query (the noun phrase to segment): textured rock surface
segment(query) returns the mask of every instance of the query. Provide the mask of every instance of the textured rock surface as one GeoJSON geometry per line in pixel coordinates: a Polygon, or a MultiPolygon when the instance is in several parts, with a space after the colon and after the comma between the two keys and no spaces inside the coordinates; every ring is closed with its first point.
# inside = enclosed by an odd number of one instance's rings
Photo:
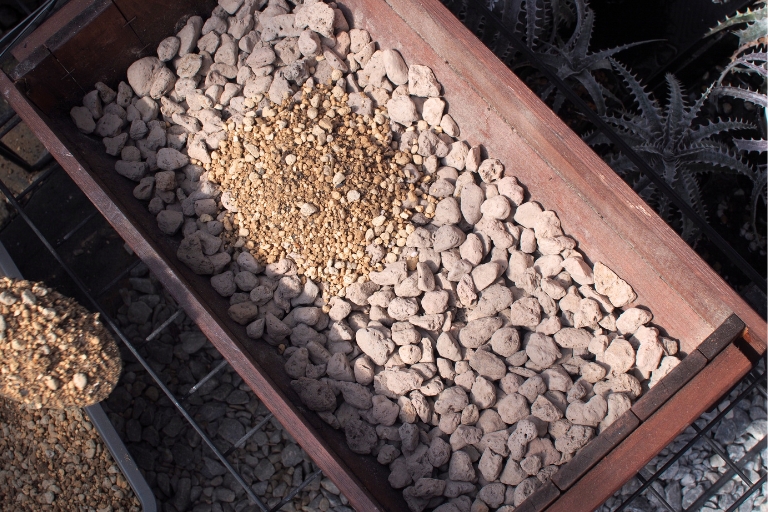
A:
{"type": "MultiPolygon", "coordinates": [[[[345,436],[353,452],[372,455],[389,467],[391,486],[401,489],[412,510],[479,510],[518,505],[575,453],[677,364],[677,342],[661,336],[648,311],[628,307],[638,298],[627,282],[602,263],[589,264],[554,212],[526,198],[526,192],[504,163],[464,140],[434,71],[389,48],[379,48],[365,29],[351,28],[335,5],[271,2],[254,13],[255,3],[223,0],[210,19],[191,18],[176,36],[161,43],[157,57],[146,57],[132,66],[127,85],[119,89],[116,102],[130,115],[130,124],[102,122],[92,95],[70,113],[79,131],[128,135],[115,171],[138,183],[133,195],[145,201],[166,234],[182,232],[178,255],[195,273],[207,276],[247,335],[277,347],[300,401],[345,436]],[[255,214],[249,205],[262,200],[251,193],[285,169],[305,176],[291,181],[316,192],[313,197],[279,207],[299,230],[291,233],[255,214]],[[380,157],[384,172],[350,189],[357,141],[380,157]],[[280,241],[252,236],[267,225],[266,238],[279,232],[280,241]],[[358,209],[379,196],[375,211],[358,209]],[[319,247],[318,230],[323,231],[329,246],[319,247]],[[305,264],[317,254],[324,255],[315,267],[305,264]],[[351,212],[338,221],[328,212],[351,212]],[[286,149],[276,156],[269,149],[277,144],[286,149]],[[314,170],[328,182],[308,178],[314,170]],[[402,185],[402,197],[388,194],[402,185]],[[290,125],[298,114],[303,124],[290,125]]],[[[288,200],[292,183],[271,194],[288,200]]],[[[276,461],[260,466],[267,481],[276,461]]]]}

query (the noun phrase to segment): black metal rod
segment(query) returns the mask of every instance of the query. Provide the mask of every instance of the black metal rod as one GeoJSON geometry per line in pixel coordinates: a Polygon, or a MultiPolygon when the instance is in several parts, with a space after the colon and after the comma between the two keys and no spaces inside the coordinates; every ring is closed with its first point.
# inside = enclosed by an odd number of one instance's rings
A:
{"type": "MultiPolygon", "coordinates": [[[[657,498],[668,512],[676,512],[674,508],[667,502],[666,497],[661,496],[659,492],[650,484],[647,489],[649,491],[657,498]]],[[[639,472],[635,477],[643,484],[647,483],[644,477],[639,472]]]]}
{"type": "Polygon", "coordinates": [[[90,220],[100,213],[94,208],[92,212],[90,213],[73,228],[68,232],[60,239],[56,243],[56,247],[60,246],[68,240],[78,231],[90,221],[90,220]]]}
{"type": "Polygon", "coordinates": [[[640,170],[652,180],[659,190],[663,192],[681,212],[693,222],[712,243],[742,271],[754,284],[764,291],[768,288],[768,283],[736,250],[685,201],[676,193],[672,187],[649,166],[646,161],[635,152],[630,145],[614,132],[600,116],[550,68],[539,61],[535,53],[511,30],[481,1],[467,0],[483,12],[486,16],[496,27],[528,61],[550,80],[582,113],[585,117],[602,131],[620,151],[626,155],[640,170]]]}
{"type": "Polygon", "coordinates": [[[651,89],[656,89],[662,84],[664,75],[671,72],[669,69],[672,67],[676,68],[673,74],[678,73],[700,57],[718,43],[730,33],[726,32],[721,32],[714,36],[707,38],[707,41],[699,45],[695,51],[687,57],[683,54],[677,57],[666,66],[659,68],[650,74],[645,80],[651,89]],[[680,61],[680,63],[675,62],[680,61]]]}
{"type": "Polygon", "coordinates": [[[209,380],[217,373],[223,369],[228,363],[226,359],[224,359],[196,384],[191,388],[187,391],[186,395],[181,400],[186,400],[190,396],[196,392],[199,388],[209,380]]]}
{"type": "Polygon", "coordinates": [[[0,118],[0,126],[4,126],[7,123],[12,119],[17,116],[16,112],[13,110],[9,108],[0,118]]]}
{"type": "MultiPolygon", "coordinates": [[[[730,458],[717,444],[716,442],[707,435],[701,436],[714,451],[718,455],[719,455],[732,471],[736,472],[739,476],[747,485],[751,486],[753,482],[749,478],[730,458]]],[[[699,433],[701,430],[695,423],[690,426],[699,433]]]]}
{"type": "Polygon", "coordinates": [[[165,321],[146,337],[145,341],[148,342],[155,338],[158,335],[169,325],[184,312],[182,308],[180,308],[165,321]]]}
{"type": "Polygon", "coordinates": [[[37,162],[31,165],[32,172],[37,172],[44,168],[52,162],[56,162],[55,161],[54,157],[46,151],[42,155],[37,162]]]}
{"type": "Polygon", "coordinates": [[[0,190],[26,223],[61,266],[100,315],[104,324],[121,340],[182,415],[198,434],[243,489],[250,500],[257,505],[259,509],[265,512],[269,510],[240,475],[174,395],[151,366],[141,355],[120,329],[116,323],[101,305],[90,293],[87,287],[79,277],[69,266],[24,211],[4,182],[0,181],[0,190]]]}
{"type": "Polygon", "coordinates": [[[318,469],[304,480],[300,485],[293,489],[277,504],[269,512],[276,512],[286,504],[297,494],[309,484],[313,480],[318,476],[322,474],[322,470],[318,469]]]}
{"type": "Polygon", "coordinates": [[[750,496],[757,490],[766,482],[766,478],[768,474],[764,474],[758,482],[757,482],[751,487],[733,504],[729,508],[726,512],[735,512],[746,500],[750,496]]]}
{"type": "Polygon", "coordinates": [[[248,439],[265,425],[269,421],[273,418],[273,414],[269,413],[258,423],[247,432],[231,447],[226,451],[224,453],[225,456],[228,456],[242,446],[248,439]]]}
{"type": "Polygon", "coordinates": [[[652,477],[623,502],[614,512],[621,512],[635,499],[644,492],[647,487],[654,481],[658,479],[662,474],[707,433],[727,414],[753,389],[764,379],[766,373],[761,373],[754,381],[731,402],[731,404],[722,411],[714,418],[681,449],[659,469],[652,475],[652,477]]]}
{"type": "Polygon", "coordinates": [[[0,38],[0,60],[5,55],[10,48],[14,47],[15,43],[41,18],[47,16],[58,0],[48,0],[48,2],[41,5],[21,22],[1,37],[0,38]],[[7,44],[7,40],[18,31],[17,35],[7,44]]]}
{"type": "Polygon", "coordinates": [[[22,158],[16,153],[12,150],[4,143],[0,141],[0,156],[29,173],[32,172],[32,165],[22,158]]]}
{"type": "Polygon", "coordinates": [[[117,283],[123,279],[135,268],[143,262],[139,259],[137,259],[122,271],[114,278],[103,288],[98,292],[94,296],[98,298],[108,291],[117,283]]]}
{"type": "MultiPolygon", "coordinates": [[[[689,511],[699,511],[706,501],[717,493],[717,491],[727,483],[735,474],[732,469],[728,468],[710,488],[706,489],[704,493],[692,504],[688,508],[689,511]]],[[[736,462],[740,467],[744,466],[751,459],[761,452],[764,447],[766,440],[764,439],[759,442],[750,450],[746,453],[744,457],[736,462]]]]}
{"type": "Polygon", "coordinates": [[[17,201],[21,201],[24,197],[37,187],[43,183],[53,172],[61,168],[57,162],[37,176],[34,181],[30,184],[20,193],[16,197],[17,201]]]}
{"type": "Polygon", "coordinates": [[[16,112],[10,111],[14,114],[6,120],[0,120],[0,126],[2,126],[2,129],[0,129],[0,139],[6,135],[18,125],[22,120],[14,113],[16,112]]]}

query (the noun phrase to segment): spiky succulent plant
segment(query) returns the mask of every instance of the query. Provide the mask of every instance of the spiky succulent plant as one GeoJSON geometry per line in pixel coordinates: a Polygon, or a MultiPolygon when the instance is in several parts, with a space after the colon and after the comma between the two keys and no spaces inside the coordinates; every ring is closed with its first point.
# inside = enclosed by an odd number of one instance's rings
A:
{"type": "MultiPolygon", "coordinates": [[[[713,89],[713,96],[721,97],[726,96],[742,100],[762,109],[761,127],[763,131],[761,139],[733,138],[733,144],[739,151],[764,153],[768,151],[768,141],[765,136],[765,113],[768,106],[768,54],[765,49],[768,44],[768,8],[765,1],[761,0],[756,2],[744,12],[725,19],[708,32],[707,36],[727,29],[739,39],[739,46],[732,56],[731,61],[723,70],[713,89]],[[747,75],[759,84],[758,90],[754,90],[745,85],[738,75],[747,75]]],[[[750,200],[751,222],[749,228],[756,247],[765,247],[766,237],[763,227],[758,225],[757,213],[761,203],[764,207],[768,202],[768,189],[766,181],[766,165],[760,165],[755,173],[753,187],[750,200]]]]}
{"type": "Polygon", "coordinates": [[[558,31],[568,26],[573,22],[574,14],[571,5],[572,0],[489,0],[490,7],[500,18],[507,25],[522,38],[531,49],[535,49],[546,43],[555,44],[558,31]]]}
{"type": "MultiPolygon", "coordinates": [[[[731,17],[724,20],[708,32],[708,36],[721,31],[735,27],[742,27],[730,31],[739,38],[739,46],[732,56],[731,61],[722,72],[713,91],[713,95],[734,97],[751,103],[764,109],[768,106],[768,96],[765,89],[768,84],[768,54],[765,49],[768,42],[768,8],[764,0],[760,0],[743,13],[738,13],[731,17]],[[756,91],[739,85],[736,74],[744,74],[759,77],[760,89],[756,91]]],[[[764,145],[753,144],[760,141],[740,141],[742,146],[736,145],[741,149],[749,151],[766,150],[764,145]]]]}
{"type": "MultiPolygon", "coordinates": [[[[632,47],[649,42],[644,41],[627,44],[593,53],[589,49],[595,18],[594,12],[584,0],[574,0],[574,5],[576,12],[576,21],[574,29],[568,41],[558,41],[544,44],[541,49],[535,50],[537,57],[557,73],[558,77],[562,79],[571,85],[581,85],[593,101],[596,111],[602,115],[607,112],[605,98],[613,96],[594,78],[593,72],[600,70],[611,70],[610,60],[615,54],[632,47]]],[[[552,103],[553,111],[558,112],[566,98],[554,84],[549,84],[540,95],[546,101],[554,92],[554,99],[552,103]]]]}
{"type": "MultiPolygon", "coordinates": [[[[585,0],[498,0],[492,4],[494,10],[511,29],[515,31],[541,62],[545,64],[572,88],[583,88],[595,106],[595,110],[601,115],[606,112],[606,97],[613,97],[595,78],[594,71],[610,69],[609,59],[619,52],[647,42],[636,42],[592,53],[589,48],[596,16],[585,0]]],[[[566,98],[554,83],[547,83],[539,92],[542,99],[550,104],[555,112],[559,112],[566,98]]],[[[522,61],[512,66],[516,69],[532,66],[531,62],[522,61]]]]}
{"type": "MultiPolygon", "coordinates": [[[[705,92],[694,104],[689,106],[684,98],[682,87],[676,78],[669,74],[665,77],[670,91],[668,101],[663,109],[625,67],[611,58],[611,63],[623,80],[637,104],[639,111],[603,116],[604,120],[645,160],[657,175],[663,179],[702,217],[707,218],[707,209],[701,197],[699,178],[701,174],[714,172],[739,173],[754,179],[754,171],[723,143],[714,137],[730,131],[754,129],[754,125],[745,122],[720,120],[704,124],[697,123],[698,115],[710,91],[705,92]]],[[[632,184],[635,189],[666,221],[679,229],[683,238],[689,241],[695,240],[698,234],[694,224],[687,218],[681,215],[667,196],[659,192],[651,180],[641,172],[627,156],[621,153],[613,153],[605,160],[619,174],[632,184]]],[[[585,136],[585,140],[592,145],[611,143],[600,131],[585,136]]]]}

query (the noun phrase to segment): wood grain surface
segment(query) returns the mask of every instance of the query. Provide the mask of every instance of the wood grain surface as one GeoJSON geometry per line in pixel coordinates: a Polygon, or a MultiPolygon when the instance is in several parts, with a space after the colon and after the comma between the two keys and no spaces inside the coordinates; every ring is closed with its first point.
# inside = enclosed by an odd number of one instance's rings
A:
{"type": "Polygon", "coordinates": [[[712,360],[719,352],[735,339],[739,336],[743,334],[745,328],[745,324],[737,315],[733,314],[714,332],[709,336],[699,345],[698,349],[708,360],[712,360]]]}
{"type": "Polygon", "coordinates": [[[156,55],[156,48],[161,40],[175,34],[181,27],[176,24],[184,17],[188,17],[197,15],[207,19],[210,15],[212,9],[216,6],[216,2],[211,0],[155,0],[151,1],[141,0],[113,0],[116,5],[145,47],[140,55],[156,55]]]}
{"type": "Polygon", "coordinates": [[[560,494],[560,490],[550,481],[549,481],[531,494],[525,501],[515,508],[515,512],[540,512],[546,509],[551,503],[557,499],[560,494]]]}
{"type": "Polygon", "coordinates": [[[681,363],[644,395],[632,406],[631,411],[643,422],[660,407],[686,383],[691,379],[707,364],[708,360],[698,350],[694,350],[683,359],[681,363]]]}
{"type": "Polygon", "coordinates": [[[334,431],[313,412],[306,410],[290,386],[290,380],[283,370],[284,363],[273,347],[263,342],[248,339],[243,328],[227,316],[228,301],[216,294],[205,277],[196,275],[178,261],[175,254],[179,241],[161,233],[153,217],[131,194],[134,185],[113,172],[114,159],[105,154],[100,142],[73,131],[68,118],[49,118],[29,103],[4,73],[0,73],[0,92],[92,202],[158,278],[163,285],[290,434],[358,510],[383,511],[407,509],[401,494],[387,485],[388,469],[378,464],[373,457],[354,454],[347,447],[343,432],[334,431]]]}
{"type": "Polygon", "coordinates": [[[749,358],[733,344],[726,347],[721,353],[663,406],[629,435],[622,443],[605,457],[590,471],[566,491],[548,508],[547,512],[569,512],[594,510],[631,478],[691,423],[686,418],[697,418],[711,406],[749,371],[755,362],[749,358]]]}
{"type": "MultiPolygon", "coordinates": [[[[19,63],[29,58],[36,49],[46,45],[51,37],[60,32],[61,28],[67,25],[77,18],[81,17],[85,13],[95,5],[94,0],[70,0],[43,22],[40,26],[27,36],[11,49],[11,53],[19,63]]],[[[102,5],[109,4],[111,0],[103,0],[102,5]]]]}
{"type": "MultiPolygon", "coordinates": [[[[596,163],[575,167],[582,159],[570,148],[564,157],[554,153],[568,147],[564,142],[554,146],[554,139],[567,136],[585,146],[533,93],[438,2],[429,0],[387,0],[396,13],[382,7],[382,0],[361,0],[348,5],[355,25],[367,28],[383,47],[397,48],[408,62],[429,64],[442,84],[449,112],[461,128],[460,137],[472,145],[483,144],[489,156],[500,159],[505,165],[507,175],[517,176],[533,200],[558,213],[565,232],[577,240],[587,260],[603,262],[629,281],[639,296],[636,304],[645,306],[654,312],[656,324],[663,327],[669,335],[680,340],[685,352],[689,352],[721,322],[719,318],[712,322],[713,311],[704,315],[694,310],[670,284],[630,242],[632,238],[617,228],[630,229],[626,226],[616,226],[614,219],[600,213],[594,202],[619,203],[626,199],[617,197],[614,188],[623,187],[636,205],[646,208],[643,202],[588,148],[596,163]],[[608,183],[595,193],[578,188],[594,182],[602,185],[604,181],[608,183]],[[534,147],[533,140],[548,144],[545,148],[534,147]]],[[[630,205],[618,214],[639,217],[638,210],[630,205]]],[[[644,217],[636,223],[646,230],[644,217]]],[[[665,251],[663,244],[659,243],[658,251],[665,251]]]]}
{"type": "Polygon", "coordinates": [[[25,61],[14,74],[14,80],[22,82],[24,90],[30,99],[48,115],[61,115],[70,111],[71,107],[82,103],[82,96],[93,89],[95,83],[101,81],[110,84],[115,90],[120,79],[124,80],[127,67],[135,61],[143,45],[130,27],[117,7],[110,0],[96,0],[86,5],[81,5],[85,10],[78,15],[57,19],[63,26],[59,27],[44,25],[46,32],[42,50],[28,47],[25,51],[31,51],[31,58],[39,61],[31,70],[25,61]]]}
{"type": "MultiPolygon", "coordinates": [[[[755,354],[764,354],[766,325],[649,207],[450,13],[436,0],[358,0],[340,5],[356,27],[367,28],[382,47],[398,48],[409,63],[429,64],[443,85],[450,113],[462,128],[461,137],[472,145],[483,144],[490,156],[503,160],[507,174],[518,176],[533,200],[558,213],[566,233],[574,237],[590,262],[603,261],[631,284],[639,296],[635,304],[649,307],[663,333],[680,340],[683,353],[691,353],[735,312],[748,326],[746,341],[755,354]]],[[[100,141],[75,132],[67,112],[98,79],[116,88],[130,62],[147,53],[175,29],[174,13],[213,7],[210,0],[186,4],[182,2],[121,0],[105,5],[98,0],[84,7],[99,12],[81,26],[62,15],[59,27],[49,25],[36,41],[57,41],[49,47],[25,47],[29,60],[15,87],[4,74],[0,78],[2,93],[102,213],[143,260],[293,436],[359,510],[406,510],[400,492],[388,488],[387,469],[371,458],[350,453],[342,433],[334,430],[301,406],[282,369],[282,359],[268,344],[252,341],[226,314],[228,302],[213,291],[206,278],[195,275],[174,257],[180,239],[163,236],[145,207],[131,196],[134,184],[114,173],[114,158],[105,154],[100,141]],[[170,10],[168,15],[152,16],[162,7],[170,10]]],[[[639,428],[630,414],[606,442],[587,445],[585,456],[559,479],[558,489],[568,489],[550,508],[569,503],[592,482],[590,501],[604,500],[667,443],[647,442],[654,427],[668,433],[681,431],[699,415],[699,404],[680,403],[681,397],[691,400],[691,389],[702,392],[703,400],[712,402],[745,372],[749,359],[732,343],[639,428]],[[705,372],[712,385],[704,389],[699,378],[705,372]],[[622,469],[613,473],[605,465],[610,459],[622,469]],[[615,451],[609,450],[636,428],[615,451]]],[[[585,510],[580,507],[559,510],[585,510]]]]}
{"type": "Polygon", "coordinates": [[[760,334],[753,337],[760,353],[765,352],[766,323],[573,132],[488,49],[436,0],[386,0],[395,12],[419,37],[402,31],[385,12],[377,17],[379,0],[359,0],[352,11],[366,25],[370,25],[383,43],[399,47],[409,61],[429,62],[444,85],[452,116],[457,107],[463,107],[462,115],[454,116],[462,129],[462,136],[473,143],[483,142],[495,156],[502,145],[521,158],[502,159],[511,171],[521,177],[534,199],[559,212],[564,229],[575,237],[589,259],[603,261],[630,282],[639,296],[638,303],[649,306],[654,313],[656,322],[680,341],[684,352],[690,352],[733,312],[760,334]],[[691,309],[691,314],[681,310],[681,302],[691,309]],[[462,88],[456,87],[456,81],[467,84],[462,88]],[[513,133],[509,134],[501,125],[507,125],[513,133]],[[424,43],[432,50],[425,54],[424,43]],[[478,94],[468,95],[467,88],[478,94]]]}
{"type": "Polygon", "coordinates": [[[560,490],[564,491],[571,487],[576,481],[584,475],[639,426],[640,421],[631,411],[627,411],[605,430],[601,433],[574,456],[572,460],[560,467],[557,473],[552,477],[552,481],[560,490]]]}

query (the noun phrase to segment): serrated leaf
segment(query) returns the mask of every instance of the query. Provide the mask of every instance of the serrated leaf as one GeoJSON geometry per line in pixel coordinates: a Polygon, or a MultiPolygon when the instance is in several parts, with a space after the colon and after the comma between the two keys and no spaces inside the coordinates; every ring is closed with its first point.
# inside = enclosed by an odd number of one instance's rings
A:
{"type": "Polygon", "coordinates": [[[618,70],[624,81],[628,86],[632,95],[638,103],[642,114],[647,121],[652,130],[662,132],[662,122],[661,111],[656,103],[645,90],[639,82],[626,68],[613,58],[611,58],[612,65],[618,70]]]}
{"type": "Polygon", "coordinates": [[[726,17],[724,21],[720,22],[713,28],[704,35],[706,37],[730,27],[744,23],[754,23],[766,19],[768,16],[768,9],[763,1],[761,6],[755,10],[749,9],[743,13],[738,13],[731,17],[726,17]]]}
{"type": "Polygon", "coordinates": [[[601,115],[605,114],[606,110],[605,100],[604,100],[600,86],[592,75],[592,74],[585,70],[573,76],[584,86],[584,87],[595,103],[597,113],[601,115]]]}
{"type": "Polygon", "coordinates": [[[747,101],[763,107],[764,108],[768,106],[768,95],[762,94],[758,92],[747,89],[729,86],[721,86],[716,88],[712,91],[716,94],[729,96],[747,101]]]}
{"type": "Polygon", "coordinates": [[[768,20],[763,18],[753,23],[749,24],[745,29],[734,31],[734,34],[739,37],[739,44],[742,46],[756,43],[761,39],[766,37],[766,33],[768,26],[768,20]]]}
{"type": "Polygon", "coordinates": [[[651,141],[656,137],[643,117],[639,116],[629,117],[619,117],[611,115],[607,115],[602,117],[606,122],[615,126],[623,128],[625,130],[630,131],[636,134],[640,140],[651,141]]]}
{"type": "Polygon", "coordinates": [[[686,143],[697,142],[707,138],[727,131],[742,130],[750,130],[758,128],[753,124],[748,122],[738,121],[716,121],[704,125],[700,125],[690,133],[690,140],[685,141],[686,143]]]}
{"type": "Polygon", "coordinates": [[[758,233],[757,222],[757,214],[759,203],[761,199],[765,205],[768,205],[768,173],[764,165],[762,168],[757,171],[753,186],[753,189],[750,198],[750,204],[752,217],[751,220],[751,226],[754,232],[764,236],[764,233],[758,233]]]}
{"type": "Polygon", "coordinates": [[[754,152],[759,152],[761,153],[768,152],[768,140],[760,139],[761,140],[741,139],[733,139],[733,142],[739,151],[754,152]]]}
{"type": "Polygon", "coordinates": [[[713,90],[714,86],[710,86],[696,101],[684,115],[683,118],[682,123],[687,126],[691,126],[694,120],[703,106],[708,97],[709,97],[713,90]]]}
{"type": "Polygon", "coordinates": [[[683,130],[690,127],[682,124],[685,112],[685,106],[682,94],[682,88],[678,80],[672,74],[668,73],[665,77],[669,87],[669,103],[666,110],[666,116],[667,148],[671,149],[679,138],[683,130]]]}
{"type": "Polygon", "coordinates": [[[571,39],[572,43],[569,41],[568,47],[573,49],[571,53],[578,55],[586,56],[589,50],[589,45],[593,28],[594,18],[594,11],[586,7],[581,0],[576,0],[577,18],[577,29],[571,39]],[[584,12],[583,19],[579,20],[582,17],[580,12],[584,12]]]}
{"type": "Polygon", "coordinates": [[[737,172],[752,178],[754,174],[752,168],[743,162],[736,156],[730,153],[724,145],[717,149],[707,145],[703,147],[695,145],[680,153],[680,160],[688,164],[706,164],[710,166],[710,171],[713,172],[718,170],[726,172],[737,172]],[[722,167],[725,169],[717,169],[714,167],[722,167]]]}

